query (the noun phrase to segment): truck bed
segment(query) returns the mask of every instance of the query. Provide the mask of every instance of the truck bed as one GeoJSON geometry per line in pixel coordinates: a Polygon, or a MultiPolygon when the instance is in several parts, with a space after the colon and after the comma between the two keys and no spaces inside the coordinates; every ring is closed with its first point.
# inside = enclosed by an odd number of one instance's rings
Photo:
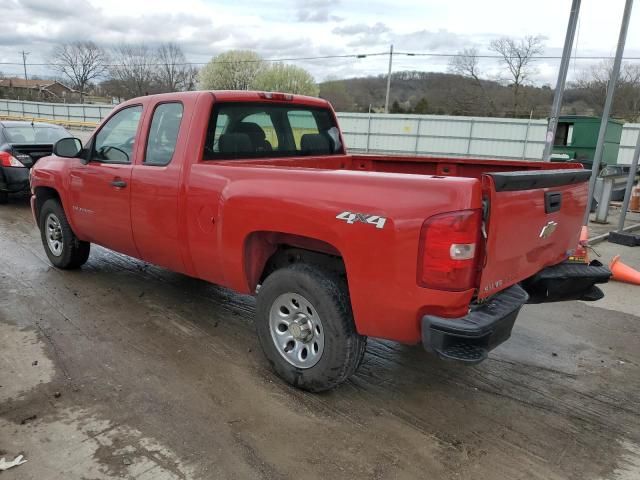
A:
{"type": "Polygon", "coordinates": [[[484,173],[490,172],[494,173],[516,171],[534,171],[583,168],[580,163],[557,163],[513,160],[499,160],[472,158],[459,158],[426,156],[358,155],[348,154],[345,155],[281,158],[265,158],[253,160],[241,160],[230,162],[219,162],[234,165],[240,164],[271,167],[299,168],[331,170],[344,170],[398,173],[437,176],[476,178],[480,179],[484,173]]]}

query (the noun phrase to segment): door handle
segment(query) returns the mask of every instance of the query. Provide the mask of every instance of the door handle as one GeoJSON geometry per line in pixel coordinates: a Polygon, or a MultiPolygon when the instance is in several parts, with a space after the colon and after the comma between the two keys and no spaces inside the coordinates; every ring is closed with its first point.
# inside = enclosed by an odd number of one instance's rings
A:
{"type": "Polygon", "coordinates": [[[111,185],[117,188],[123,188],[127,186],[127,183],[123,180],[118,179],[114,179],[111,183],[111,185]]]}

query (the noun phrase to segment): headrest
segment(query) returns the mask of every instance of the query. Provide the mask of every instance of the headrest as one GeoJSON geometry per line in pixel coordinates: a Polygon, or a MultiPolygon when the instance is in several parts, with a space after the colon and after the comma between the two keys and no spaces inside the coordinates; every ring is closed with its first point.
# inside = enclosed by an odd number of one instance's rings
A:
{"type": "Polygon", "coordinates": [[[301,150],[306,153],[320,154],[331,153],[331,146],[328,138],[320,134],[304,134],[301,138],[301,150]]]}
{"type": "Polygon", "coordinates": [[[243,153],[247,153],[252,151],[252,145],[248,134],[244,133],[228,133],[226,134],[222,134],[219,138],[219,149],[220,153],[228,153],[232,154],[243,153]]]}

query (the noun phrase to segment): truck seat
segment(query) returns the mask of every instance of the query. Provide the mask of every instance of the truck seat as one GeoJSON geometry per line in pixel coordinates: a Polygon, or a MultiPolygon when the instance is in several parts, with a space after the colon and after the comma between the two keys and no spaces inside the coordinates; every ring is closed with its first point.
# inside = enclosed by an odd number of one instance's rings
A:
{"type": "Polygon", "coordinates": [[[247,153],[254,152],[249,135],[245,133],[227,133],[221,135],[219,138],[219,149],[220,153],[230,154],[247,153]]]}
{"type": "Polygon", "coordinates": [[[331,153],[331,147],[330,142],[328,138],[321,134],[305,134],[301,136],[300,146],[301,144],[301,149],[304,154],[326,154],[331,153]]]}

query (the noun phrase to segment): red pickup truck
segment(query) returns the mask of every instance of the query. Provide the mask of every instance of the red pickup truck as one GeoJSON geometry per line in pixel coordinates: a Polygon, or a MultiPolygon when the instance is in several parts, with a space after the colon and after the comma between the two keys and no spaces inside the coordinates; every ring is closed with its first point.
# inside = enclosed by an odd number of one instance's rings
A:
{"type": "Polygon", "coordinates": [[[564,263],[577,246],[590,172],[577,164],[348,154],[331,105],[322,99],[278,93],[205,91],[147,96],[122,103],[101,124],[84,147],[78,139],[59,140],[52,156],[41,159],[31,172],[32,208],[48,258],[57,268],[78,268],[87,261],[92,243],[257,297],[256,328],[264,353],[279,376],[296,386],[313,392],[333,388],[355,372],[363,356],[367,336],[419,344],[443,358],[475,364],[485,359],[489,351],[508,338],[522,304],[572,299],[597,300],[603,295],[595,284],[607,281],[611,273],[604,266],[564,263]]]}

